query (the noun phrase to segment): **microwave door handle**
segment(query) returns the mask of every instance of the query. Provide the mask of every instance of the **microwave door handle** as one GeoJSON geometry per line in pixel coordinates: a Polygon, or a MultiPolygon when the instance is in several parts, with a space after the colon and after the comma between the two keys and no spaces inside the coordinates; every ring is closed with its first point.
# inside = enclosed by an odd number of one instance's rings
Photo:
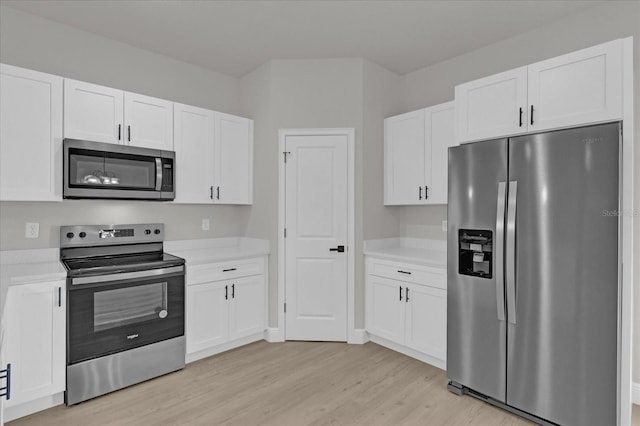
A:
{"type": "Polygon", "coordinates": [[[163,173],[162,170],[162,162],[161,158],[155,158],[156,166],[156,182],[155,191],[160,191],[162,186],[163,173]]]}

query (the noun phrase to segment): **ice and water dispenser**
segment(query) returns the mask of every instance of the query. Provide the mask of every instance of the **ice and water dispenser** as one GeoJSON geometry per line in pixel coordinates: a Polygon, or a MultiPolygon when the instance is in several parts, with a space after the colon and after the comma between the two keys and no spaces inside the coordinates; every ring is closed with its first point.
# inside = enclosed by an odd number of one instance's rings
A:
{"type": "Polygon", "coordinates": [[[492,265],[493,243],[492,238],[493,232],[488,230],[460,229],[458,246],[459,254],[459,273],[463,275],[467,275],[490,279],[492,278],[492,265]]]}

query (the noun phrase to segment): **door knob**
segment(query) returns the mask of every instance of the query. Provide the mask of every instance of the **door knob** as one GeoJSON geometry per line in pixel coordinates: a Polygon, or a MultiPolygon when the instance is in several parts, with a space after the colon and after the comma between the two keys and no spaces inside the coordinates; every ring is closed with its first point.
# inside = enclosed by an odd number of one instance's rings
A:
{"type": "Polygon", "coordinates": [[[345,246],[341,245],[338,246],[334,248],[330,248],[329,251],[336,251],[341,253],[345,251],[345,246]]]}

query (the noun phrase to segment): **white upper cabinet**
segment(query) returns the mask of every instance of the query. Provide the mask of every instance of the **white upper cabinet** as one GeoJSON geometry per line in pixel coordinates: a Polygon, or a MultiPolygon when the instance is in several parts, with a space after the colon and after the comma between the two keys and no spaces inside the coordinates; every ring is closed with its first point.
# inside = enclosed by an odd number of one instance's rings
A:
{"type": "Polygon", "coordinates": [[[169,101],[70,79],[64,79],[64,137],[68,138],[110,143],[116,143],[156,149],[173,150],[173,103],[169,101]]]}
{"type": "Polygon", "coordinates": [[[448,149],[449,147],[457,145],[454,141],[454,102],[449,102],[431,107],[425,109],[425,183],[424,204],[447,204],[448,149]]]}
{"type": "Polygon", "coordinates": [[[174,125],[174,142],[177,163],[175,203],[208,204],[251,204],[253,189],[253,120],[181,104],[175,104],[174,125]]]}
{"type": "Polygon", "coordinates": [[[527,82],[527,67],[522,67],[516,69],[456,86],[455,91],[455,104],[457,128],[457,137],[460,142],[485,139],[497,136],[520,133],[526,131],[527,82]]]}
{"type": "Polygon", "coordinates": [[[79,81],[68,79],[64,79],[64,137],[67,138],[109,143],[123,143],[123,137],[124,125],[123,120],[124,92],[119,90],[79,81]]]}
{"type": "Polygon", "coordinates": [[[425,113],[422,109],[385,119],[384,126],[384,141],[385,145],[384,156],[384,174],[385,178],[384,193],[384,205],[420,204],[423,200],[425,159],[425,113]]]}
{"type": "Polygon", "coordinates": [[[215,187],[214,202],[221,204],[252,204],[253,182],[253,120],[222,113],[215,112],[215,141],[214,145],[215,171],[215,187]]]}
{"type": "Polygon", "coordinates": [[[63,78],[8,65],[0,64],[0,201],[61,201],[62,177],[61,169],[62,161],[62,96],[63,78]]]}
{"type": "Polygon", "coordinates": [[[454,106],[452,101],[424,109],[403,114],[385,119],[385,148],[384,152],[385,176],[384,194],[385,205],[408,205],[447,204],[447,176],[448,148],[454,144],[454,106]]]}
{"type": "Polygon", "coordinates": [[[529,130],[542,130],[603,121],[622,119],[622,43],[618,40],[567,54],[559,57],[528,65],[529,130]]]}
{"type": "Polygon", "coordinates": [[[133,93],[125,92],[124,97],[124,121],[126,125],[126,140],[128,144],[135,146],[165,150],[174,150],[173,137],[173,103],[169,101],[133,93]]]}
{"type": "Polygon", "coordinates": [[[176,196],[174,202],[181,203],[207,204],[213,202],[214,161],[213,146],[214,134],[214,112],[209,110],[175,103],[174,110],[174,146],[176,153],[176,196]]]}
{"type": "Polygon", "coordinates": [[[508,136],[516,134],[622,119],[622,40],[615,41],[595,46],[516,69],[459,85],[455,90],[456,128],[458,142],[464,142],[508,136]]]}

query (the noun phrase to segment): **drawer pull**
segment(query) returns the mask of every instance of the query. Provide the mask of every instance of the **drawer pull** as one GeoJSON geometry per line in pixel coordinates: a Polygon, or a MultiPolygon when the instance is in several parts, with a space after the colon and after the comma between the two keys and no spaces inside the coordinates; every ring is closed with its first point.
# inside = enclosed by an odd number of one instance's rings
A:
{"type": "Polygon", "coordinates": [[[227,269],[223,269],[223,272],[237,271],[235,270],[238,268],[231,268],[227,269]]]}
{"type": "Polygon", "coordinates": [[[410,275],[413,273],[406,271],[399,270],[396,272],[404,274],[410,275]]]}

